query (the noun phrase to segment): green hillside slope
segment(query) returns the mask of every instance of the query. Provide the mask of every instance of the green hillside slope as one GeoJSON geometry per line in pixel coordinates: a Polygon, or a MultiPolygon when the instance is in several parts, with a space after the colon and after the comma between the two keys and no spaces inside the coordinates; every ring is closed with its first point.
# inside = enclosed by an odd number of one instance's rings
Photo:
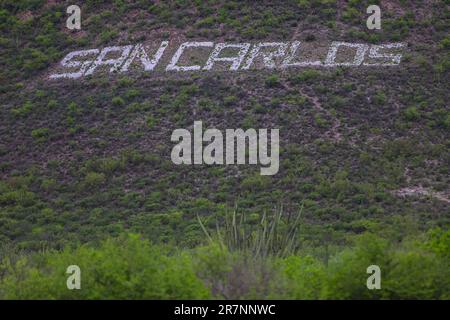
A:
{"type": "MultiPolygon", "coordinates": [[[[365,10],[371,1],[296,0],[278,1],[81,1],[82,29],[70,32],[65,26],[67,1],[1,0],[0,7],[0,240],[4,252],[13,248],[33,252],[46,249],[61,249],[69,245],[96,242],[130,232],[137,233],[157,244],[168,244],[186,249],[205,244],[206,238],[199,217],[207,230],[213,230],[236,205],[250,227],[258,224],[264,212],[273,212],[282,206],[286,215],[294,215],[303,207],[297,242],[299,250],[326,264],[331,255],[350,245],[355,237],[364,233],[372,233],[394,245],[408,238],[419,238],[430,229],[447,230],[450,222],[449,153],[450,142],[449,75],[450,66],[449,1],[380,1],[383,12],[381,30],[367,30],[365,10]],[[78,79],[48,79],[63,58],[71,51],[141,43],[159,44],[165,40],[175,43],[198,41],[248,43],[300,41],[311,46],[325,46],[333,41],[373,44],[405,43],[404,55],[400,65],[388,67],[293,68],[282,70],[207,71],[178,73],[159,70],[152,72],[133,71],[120,74],[103,71],[78,79]],[[274,176],[260,176],[259,166],[174,165],[170,157],[174,143],[170,141],[171,132],[179,128],[192,128],[194,121],[202,120],[204,128],[280,128],[280,171],[274,176]]],[[[171,46],[166,60],[177,47],[171,46]]]]}

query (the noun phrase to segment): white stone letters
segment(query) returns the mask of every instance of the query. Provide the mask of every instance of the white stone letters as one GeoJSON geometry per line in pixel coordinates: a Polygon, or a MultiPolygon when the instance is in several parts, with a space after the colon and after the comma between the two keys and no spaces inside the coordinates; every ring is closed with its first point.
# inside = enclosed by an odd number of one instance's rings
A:
{"type": "Polygon", "coordinates": [[[234,70],[232,71],[238,70],[248,51],[250,47],[249,43],[238,44],[234,44],[218,43],[214,49],[205,65],[204,70],[211,70],[215,62],[220,62],[218,61],[227,62],[231,62],[232,64],[229,70],[234,70]],[[226,48],[235,48],[239,49],[238,55],[235,57],[219,57],[221,52],[226,48]]]}
{"type": "Polygon", "coordinates": [[[170,46],[170,41],[162,41],[157,50],[149,54],[149,47],[143,44],[107,47],[101,50],[95,49],[76,51],[70,53],[60,62],[60,68],[65,72],[50,74],[49,79],[66,78],[75,79],[100,72],[101,66],[109,66],[109,73],[118,72],[122,73],[129,72],[132,64],[136,65],[137,69],[145,72],[166,71],[186,72],[219,70],[218,64],[225,65],[225,71],[235,71],[255,69],[282,69],[300,67],[336,67],[341,66],[352,67],[395,66],[400,64],[402,56],[403,43],[392,43],[380,45],[374,45],[340,42],[332,42],[326,54],[322,53],[315,57],[302,62],[300,52],[301,42],[297,41],[289,42],[267,42],[252,44],[246,43],[185,42],[180,44],[171,58],[164,56],[170,46]],[[166,66],[162,65],[161,61],[169,61],[166,66]],[[198,61],[206,61],[201,66],[198,61]],[[190,50],[190,55],[185,51],[190,50]],[[223,53],[227,50],[228,54],[223,53]]]}
{"type": "Polygon", "coordinates": [[[185,66],[179,66],[177,65],[182,55],[187,48],[194,47],[212,47],[214,46],[213,42],[186,42],[180,45],[180,46],[173,57],[169,65],[166,67],[166,71],[191,71],[200,70],[201,66],[197,65],[185,66]]]}
{"type": "Polygon", "coordinates": [[[169,43],[168,41],[163,41],[152,59],[150,60],[147,54],[143,45],[141,44],[136,45],[130,55],[121,68],[119,72],[127,72],[129,67],[133,61],[137,58],[139,59],[141,63],[144,67],[144,71],[152,71],[155,67],[161,58],[163,54],[169,43]]]}
{"type": "Polygon", "coordinates": [[[342,42],[333,42],[327,56],[325,63],[326,66],[360,66],[364,59],[367,50],[369,46],[364,44],[357,44],[342,42]],[[338,51],[340,47],[352,48],[356,49],[356,54],[355,52],[352,62],[344,62],[338,63],[335,61],[337,56],[338,51]]]}
{"type": "Polygon", "coordinates": [[[76,57],[85,57],[91,55],[97,55],[100,51],[97,49],[90,49],[92,50],[76,51],[72,52],[67,55],[61,62],[61,66],[68,68],[79,68],[77,71],[73,72],[58,74],[54,74],[50,75],[50,79],[65,78],[78,78],[83,76],[87,68],[93,61],[91,60],[86,60],[82,62],[80,61],[71,61],[76,57]]]}
{"type": "Polygon", "coordinates": [[[106,65],[111,65],[110,72],[116,72],[128,56],[133,46],[129,45],[130,46],[125,46],[107,47],[102,50],[100,54],[90,67],[85,73],[85,75],[91,75],[99,66],[106,65]],[[120,56],[114,59],[105,59],[107,55],[112,52],[117,52],[121,53],[120,56]]]}

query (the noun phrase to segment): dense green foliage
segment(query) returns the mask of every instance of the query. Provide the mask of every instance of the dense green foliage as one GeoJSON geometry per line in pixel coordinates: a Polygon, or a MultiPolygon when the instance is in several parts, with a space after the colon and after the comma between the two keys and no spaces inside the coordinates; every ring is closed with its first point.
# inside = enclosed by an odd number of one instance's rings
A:
{"type": "Polygon", "coordinates": [[[47,299],[66,299],[70,298],[85,299],[174,299],[208,298],[208,292],[199,279],[195,276],[190,258],[184,253],[177,255],[170,255],[158,247],[150,245],[134,236],[123,242],[106,241],[98,249],[82,246],[72,250],[68,249],[61,252],[50,252],[30,258],[26,256],[18,258],[12,266],[7,258],[2,266],[2,271],[6,273],[2,281],[1,297],[8,298],[47,299]],[[68,291],[66,285],[66,267],[76,264],[82,269],[83,283],[85,290],[68,291]]]}
{"type": "Polygon", "coordinates": [[[135,235],[107,241],[97,247],[83,246],[58,252],[52,251],[27,255],[9,255],[1,265],[0,298],[17,299],[193,299],[209,298],[248,299],[349,299],[450,299],[450,274],[448,251],[442,252],[443,247],[449,248],[450,232],[436,230],[427,235],[425,241],[409,240],[393,247],[387,241],[370,234],[361,235],[352,247],[334,254],[327,265],[310,255],[291,255],[283,258],[267,257],[263,259],[255,259],[246,255],[244,251],[229,251],[215,242],[189,251],[153,245],[135,235]],[[366,267],[372,264],[380,265],[382,272],[382,289],[369,291],[366,286],[366,267]],[[66,267],[76,263],[81,269],[81,290],[68,290],[66,286],[66,267]]]}

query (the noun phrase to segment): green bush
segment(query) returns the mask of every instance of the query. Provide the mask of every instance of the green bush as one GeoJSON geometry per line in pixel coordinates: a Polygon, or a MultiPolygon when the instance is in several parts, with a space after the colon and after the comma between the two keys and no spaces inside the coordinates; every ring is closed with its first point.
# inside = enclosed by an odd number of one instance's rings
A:
{"type": "Polygon", "coordinates": [[[47,252],[37,258],[24,256],[14,262],[7,258],[1,265],[0,274],[6,274],[0,281],[0,298],[7,299],[201,299],[210,297],[208,291],[201,281],[195,275],[191,258],[185,253],[178,253],[170,254],[165,249],[153,245],[135,235],[131,235],[125,238],[103,242],[100,247],[96,248],[81,246],[76,249],[67,249],[61,252],[47,252]],[[67,277],[66,270],[69,265],[78,265],[81,270],[81,290],[68,290],[66,286],[67,277]]]}
{"type": "Polygon", "coordinates": [[[358,239],[355,248],[346,250],[334,257],[330,263],[328,270],[328,282],[325,297],[339,299],[448,299],[450,292],[450,273],[448,267],[448,259],[444,256],[440,256],[432,252],[429,248],[445,248],[446,236],[426,242],[422,245],[418,242],[406,243],[401,247],[393,247],[385,240],[370,234],[365,234],[358,239]],[[367,290],[366,285],[367,274],[365,269],[370,265],[378,265],[381,270],[381,290],[367,290]],[[429,249],[424,251],[424,247],[429,249]]]}
{"type": "Polygon", "coordinates": [[[151,115],[149,115],[146,120],[146,124],[149,129],[155,128],[154,127],[156,123],[156,119],[151,115]]]}
{"type": "Polygon", "coordinates": [[[21,106],[20,107],[11,109],[11,114],[14,116],[18,117],[22,117],[28,114],[32,111],[33,107],[33,105],[31,101],[27,101],[21,106]]]}
{"type": "Polygon", "coordinates": [[[387,99],[386,95],[382,92],[378,92],[374,95],[373,100],[374,104],[380,106],[384,105],[386,103],[387,99]]]}
{"type": "MultiPolygon", "coordinates": [[[[354,245],[338,251],[328,260],[323,261],[311,255],[294,253],[284,256],[272,254],[266,255],[254,255],[249,251],[226,245],[223,241],[212,241],[206,246],[184,249],[153,245],[137,235],[129,235],[105,241],[98,245],[84,245],[73,248],[68,247],[62,251],[51,251],[28,254],[22,254],[0,247],[1,262],[0,267],[0,299],[202,299],[206,298],[237,299],[450,299],[450,272],[448,265],[450,231],[435,229],[418,239],[406,241],[399,245],[390,243],[384,239],[368,233],[356,237],[354,245]],[[72,264],[81,268],[81,290],[68,290],[66,286],[66,268],[72,264]],[[369,290],[365,284],[369,275],[366,271],[369,265],[378,265],[381,270],[381,290],[369,290]]],[[[42,211],[49,217],[55,216],[55,211],[46,207],[42,211]]],[[[45,227],[34,227],[32,232],[38,234],[45,233],[45,227]]],[[[158,224],[167,224],[166,216],[161,215],[158,224]]],[[[248,236],[255,237],[251,231],[248,236]]]]}
{"type": "Polygon", "coordinates": [[[106,178],[105,174],[101,173],[93,172],[89,172],[86,176],[84,180],[84,183],[86,187],[91,188],[99,187],[101,185],[105,183],[106,178]]]}
{"type": "Polygon", "coordinates": [[[280,81],[278,76],[274,74],[267,77],[265,81],[266,86],[270,88],[279,86],[280,85],[280,81]]]}
{"type": "Polygon", "coordinates": [[[417,250],[418,251],[407,252],[397,251],[392,256],[386,278],[383,282],[384,289],[383,292],[383,297],[391,299],[431,299],[448,298],[448,287],[450,284],[450,274],[448,270],[448,264],[444,263],[433,254],[417,250]]]}
{"type": "Polygon", "coordinates": [[[24,64],[24,69],[29,72],[35,71],[38,70],[45,68],[48,64],[50,60],[50,58],[44,53],[37,49],[29,49],[27,53],[27,59],[25,59],[24,64]]]}
{"type": "Polygon", "coordinates": [[[47,128],[37,128],[39,129],[32,130],[31,134],[34,139],[38,142],[43,142],[47,140],[49,136],[49,129],[47,128]]]}
{"type": "Polygon", "coordinates": [[[328,268],[328,277],[327,286],[325,292],[325,297],[335,299],[369,299],[380,298],[380,290],[368,290],[366,286],[366,281],[369,275],[366,272],[367,267],[371,265],[378,265],[383,270],[387,270],[387,258],[385,254],[389,244],[384,240],[377,237],[371,234],[367,234],[357,239],[356,246],[352,249],[347,249],[335,256],[331,259],[328,268]]]}
{"type": "Polygon", "coordinates": [[[123,98],[119,97],[113,97],[111,101],[114,106],[124,106],[125,104],[125,102],[123,98]]]}
{"type": "Polygon", "coordinates": [[[289,299],[319,299],[323,296],[323,292],[326,285],[326,269],[321,262],[310,256],[301,257],[299,256],[290,256],[281,261],[281,266],[283,274],[286,278],[286,282],[287,292],[289,299]]]}
{"type": "Polygon", "coordinates": [[[417,109],[416,107],[409,107],[404,111],[404,115],[407,120],[410,121],[416,120],[420,118],[420,113],[417,109]]]}
{"type": "Polygon", "coordinates": [[[311,83],[315,80],[319,78],[320,78],[321,73],[318,71],[313,69],[310,69],[303,71],[297,75],[292,78],[291,81],[298,84],[299,83],[305,82],[307,83],[311,83]]]}

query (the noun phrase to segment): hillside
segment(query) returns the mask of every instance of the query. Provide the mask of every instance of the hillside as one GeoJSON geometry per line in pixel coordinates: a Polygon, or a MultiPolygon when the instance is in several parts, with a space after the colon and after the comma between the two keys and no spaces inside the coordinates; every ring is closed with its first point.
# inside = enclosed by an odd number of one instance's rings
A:
{"type": "MultiPolygon", "coordinates": [[[[285,214],[296,214],[303,205],[298,241],[302,252],[314,254],[321,261],[350,244],[357,235],[370,232],[394,244],[437,228],[447,230],[450,222],[449,153],[450,142],[449,75],[450,66],[449,1],[378,1],[382,9],[382,30],[367,30],[366,23],[368,1],[299,0],[277,1],[81,1],[82,29],[70,32],[65,26],[67,1],[1,0],[0,8],[0,244],[33,253],[44,248],[59,249],[69,245],[93,243],[129,232],[137,233],[155,243],[190,248],[206,243],[197,215],[209,230],[236,206],[248,225],[258,224],[264,212],[273,212],[282,207],[285,214]],[[259,68],[229,72],[223,69],[167,73],[164,69],[181,43],[189,41],[247,43],[300,41],[315,54],[323,55],[333,41],[374,45],[390,43],[404,43],[402,62],[395,66],[259,68]],[[204,128],[278,128],[280,132],[280,167],[277,175],[261,176],[258,165],[176,165],[171,161],[172,131],[181,128],[192,130],[194,121],[203,121],[204,128]],[[49,75],[61,72],[61,60],[72,51],[145,43],[156,49],[163,41],[170,41],[160,63],[151,73],[135,67],[126,72],[109,72],[107,67],[77,79],[51,79],[49,75]]],[[[189,60],[204,66],[210,52],[189,56],[189,60]]]]}

